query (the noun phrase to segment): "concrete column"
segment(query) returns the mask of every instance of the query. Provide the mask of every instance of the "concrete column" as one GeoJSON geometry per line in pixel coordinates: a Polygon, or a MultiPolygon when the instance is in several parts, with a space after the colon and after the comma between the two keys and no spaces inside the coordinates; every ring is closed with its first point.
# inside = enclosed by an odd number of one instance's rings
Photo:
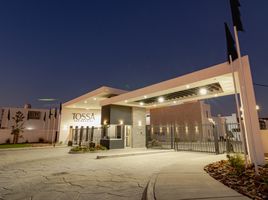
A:
{"type": "Polygon", "coordinates": [[[242,61],[243,63],[243,70],[239,69],[238,72],[239,87],[240,95],[243,111],[243,118],[247,143],[247,148],[248,146],[250,160],[253,162],[255,161],[258,165],[261,165],[265,163],[264,153],[262,144],[261,140],[259,124],[258,116],[256,108],[256,102],[253,84],[249,62],[248,57],[244,57],[242,61]],[[244,75],[244,80],[243,78],[244,75]]]}

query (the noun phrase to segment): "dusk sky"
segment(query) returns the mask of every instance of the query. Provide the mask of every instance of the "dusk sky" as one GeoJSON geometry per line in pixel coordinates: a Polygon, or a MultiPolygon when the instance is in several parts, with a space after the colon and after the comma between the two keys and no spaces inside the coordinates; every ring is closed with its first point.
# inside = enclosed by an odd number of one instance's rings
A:
{"type": "MultiPolygon", "coordinates": [[[[226,47],[224,27],[225,20],[231,28],[231,14],[228,0],[167,0],[141,0],[129,1],[125,0],[67,1],[48,0],[42,1],[13,0],[0,2],[0,92],[0,106],[22,106],[27,102],[38,108],[50,107],[47,103],[39,102],[37,98],[55,98],[59,100],[55,103],[64,102],[104,85],[127,90],[132,90],[175,77],[226,61],[226,47]]],[[[242,55],[249,55],[254,82],[268,85],[268,25],[268,0],[241,0],[241,11],[243,24],[246,32],[239,33],[242,55]]],[[[230,114],[234,108],[233,96],[220,99],[209,100],[215,113],[230,114]]],[[[255,86],[257,101],[261,108],[261,116],[268,117],[268,88],[255,86]]]]}

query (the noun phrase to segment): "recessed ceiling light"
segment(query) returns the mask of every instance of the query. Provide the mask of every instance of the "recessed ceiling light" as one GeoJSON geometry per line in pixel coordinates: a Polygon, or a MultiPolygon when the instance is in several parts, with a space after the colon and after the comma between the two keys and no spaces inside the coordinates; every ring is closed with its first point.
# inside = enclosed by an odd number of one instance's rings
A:
{"type": "Polygon", "coordinates": [[[145,104],[142,102],[140,102],[139,105],[143,106],[145,104]]]}
{"type": "Polygon", "coordinates": [[[129,101],[127,100],[123,101],[126,103],[129,101]]]}
{"type": "Polygon", "coordinates": [[[163,103],[164,102],[164,98],[163,97],[159,97],[158,100],[159,103],[163,103]]]}
{"type": "Polygon", "coordinates": [[[200,88],[199,92],[201,96],[202,95],[206,95],[208,91],[207,90],[206,88],[200,88]]]}
{"type": "Polygon", "coordinates": [[[148,97],[145,95],[144,98],[145,99],[148,97]]]}
{"type": "Polygon", "coordinates": [[[94,98],[94,101],[98,100],[96,99],[98,98],[94,98]]]}
{"type": "Polygon", "coordinates": [[[173,104],[176,104],[177,102],[178,101],[173,101],[173,104]]]}
{"type": "Polygon", "coordinates": [[[190,87],[190,85],[186,85],[186,88],[189,89],[190,87]]]}
{"type": "Polygon", "coordinates": [[[218,94],[215,94],[214,97],[218,97],[218,94]]]}

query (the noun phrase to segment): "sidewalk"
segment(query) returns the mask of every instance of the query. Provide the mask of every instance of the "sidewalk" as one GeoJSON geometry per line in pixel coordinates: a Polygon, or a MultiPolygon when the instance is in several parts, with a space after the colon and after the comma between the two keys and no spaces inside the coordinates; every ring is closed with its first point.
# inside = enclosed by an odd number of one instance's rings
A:
{"type": "Polygon", "coordinates": [[[179,164],[173,165],[163,169],[157,174],[153,176],[148,184],[147,190],[146,199],[151,200],[155,199],[160,200],[178,200],[203,199],[232,200],[250,200],[246,197],[229,188],[211,177],[202,169],[207,164],[208,164],[217,160],[225,159],[225,155],[215,156],[210,156],[207,158],[202,157],[198,158],[185,160],[186,161],[179,164]]]}

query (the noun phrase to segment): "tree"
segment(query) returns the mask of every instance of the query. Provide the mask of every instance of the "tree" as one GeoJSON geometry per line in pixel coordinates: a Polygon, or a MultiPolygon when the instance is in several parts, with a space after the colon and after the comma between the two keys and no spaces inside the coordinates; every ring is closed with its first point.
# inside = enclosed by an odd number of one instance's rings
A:
{"type": "Polygon", "coordinates": [[[24,116],[22,112],[20,111],[19,110],[13,118],[12,116],[12,118],[14,122],[14,126],[12,126],[12,130],[11,134],[14,135],[13,138],[13,144],[19,143],[18,142],[18,140],[21,135],[19,134],[23,132],[24,128],[24,122],[23,122],[25,117],[24,116]]]}

